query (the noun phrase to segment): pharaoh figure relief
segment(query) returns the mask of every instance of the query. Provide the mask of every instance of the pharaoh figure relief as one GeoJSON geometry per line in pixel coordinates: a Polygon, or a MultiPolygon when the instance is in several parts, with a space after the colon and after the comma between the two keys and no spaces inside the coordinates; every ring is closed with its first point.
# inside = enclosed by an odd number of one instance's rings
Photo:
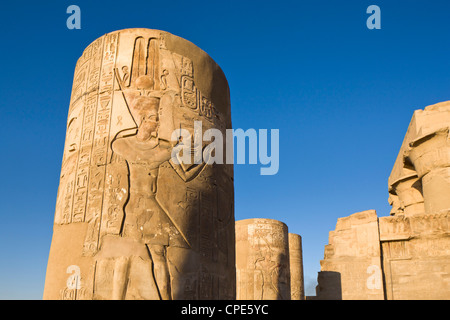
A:
{"type": "Polygon", "coordinates": [[[48,299],[235,299],[234,205],[233,176],[232,166],[210,163],[211,146],[207,140],[191,150],[201,150],[202,160],[187,163],[172,158],[173,154],[182,155],[182,147],[191,146],[192,142],[172,133],[179,128],[186,129],[190,138],[194,136],[194,121],[201,121],[203,130],[214,128],[224,131],[231,126],[228,84],[222,71],[208,55],[190,42],[165,32],[146,29],[128,29],[108,34],[94,41],[84,52],[76,65],[56,209],[54,230],[49,259],[44,295],[48,299]],[[79,270],[76,276],[70,270],[79,270]]]}
{"type": "Polygon", "coordinates": [[[269,219],[248,219],[236,221],[236,248],[237,282],[237,300],[291,300],[289,260],[288,227],[280,221],[269,219]]]}

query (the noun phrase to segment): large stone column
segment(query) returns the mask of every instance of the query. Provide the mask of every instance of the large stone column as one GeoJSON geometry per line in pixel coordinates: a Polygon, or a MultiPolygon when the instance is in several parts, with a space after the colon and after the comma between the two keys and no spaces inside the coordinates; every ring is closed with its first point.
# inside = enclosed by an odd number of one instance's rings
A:
{"type": "Polygon", "coordinates": [[[289,240],[290,273],[291,293],[291,300],[305,300],[304,289],[303,264],[302,253],[302,240],[301,236],[297,234],[290,233],[288,234],[289,240]]]}
{"type": "Polygon", "coordinates": [[[280,221],[269,219],[249,219],[236,221],[236,244],[237,300],[290,300],[291,296],[290,287],[290,283],[288,229],[286,225],[280,221]]]}
{"type": "Polygon", "coordinates": [[[450,273],[448,223],[450,204],[450,177],[448,168],[450,161],[448,142],[448,128],[450,121],[450,101],[444,101],[415,111],[395,162],[388,183],[393,217],[379,217],[379,236],[381,244],[381,255],[383,262],[383,274],[386,300],[435,299],[448,299],[450,290],[447,279],[450,273]]]}
{"type": "Polygon", "coordinates": [[[449,128],[444,128],[434,132],[421,136],[411,142],[409,147],[405,152],[405,158],[413,164],[419,178],[422,179],[422,184],[425,212],[429,214],[437,213],[443,210],[450,210],[450,151],[449,128]]]}
{"type": "MultiPolygon", "coordinates": [[[[203,131],[214,127],[225,134],[225,129],[231,128],[229,90],[226,78],[218,65],[203,51],[190,42],[166,32],[146,29],[127,29],[106,34],[96,40],[85,49],[76,66],[68,116],[67,129],[55,215],[53,236],[48,263],[44,294],[44,299],[235,299],[235,244],[233,173],[232,165],[205,164],[205,158],[191,164],[175,162],[171,151],[190,146],[189,135],[194,135],[194,121],[201,121],[203,131]],[[173,131],[180,128],[185,130],[172,136],[173,131]]],[[[202,152],[209,142],[194,145],[194,150],[202,152]]]]}

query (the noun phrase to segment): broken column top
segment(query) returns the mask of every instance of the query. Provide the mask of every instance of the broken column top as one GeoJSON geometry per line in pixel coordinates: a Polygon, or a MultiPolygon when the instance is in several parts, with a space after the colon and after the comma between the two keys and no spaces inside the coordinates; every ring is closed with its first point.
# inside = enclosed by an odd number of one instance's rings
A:
{"type": "Polygon", "coordinates": [[[405,163],[404,154],[409,147],[409,144],[421,136],[427,135],[444,128],[448,127],[450,122],[450,101],[445,101],[425,107],[424,110],[416,110],[413,115],[402,144],[388,180],[388,184],[390,189],[397,183],[400,181],[417,175],[413,166],[409,163],[405,163]]]}
{"type": "Polygon", "coordinates": [[[422,110],[416,110],[413,115],[391,173],[388,180],[389,198],[388,200],[392,207],[391,215],[411,215],[420,214],[425,211],[424,205],[422,180],[423,172],[417,172],[418,167],[418,163],[413,164],[411,156],[411,148],[414,148],[417,143],[427,137],[448,128],[450,121],[450,101],[443,102],[428,106],[422,110]]]}

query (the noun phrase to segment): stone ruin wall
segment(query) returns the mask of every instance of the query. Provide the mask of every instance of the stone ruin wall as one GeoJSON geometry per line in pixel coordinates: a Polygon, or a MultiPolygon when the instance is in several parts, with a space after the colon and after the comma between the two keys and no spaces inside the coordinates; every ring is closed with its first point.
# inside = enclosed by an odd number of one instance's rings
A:
{"type": "Polygon", "coordinates": [[[330,232],[329,243],[325,248],[325,256],[321,263],[321,271],[318,276],[317,299],[450,299],[450,138],[449,134],[450,120],[450,102],[443,102],[415,111],[388,181],[389,201],[392,207],[391,216],[377,218],[375,211],[367,211],[354,214],[348,217],[339,219],[335,230],[330,232]]]}

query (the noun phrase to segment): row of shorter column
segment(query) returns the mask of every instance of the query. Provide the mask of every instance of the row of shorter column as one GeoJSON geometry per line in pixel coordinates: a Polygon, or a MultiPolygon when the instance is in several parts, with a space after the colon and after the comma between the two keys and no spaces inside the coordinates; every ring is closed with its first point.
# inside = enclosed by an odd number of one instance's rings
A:
{"type": "Polygon", "coordinates": [[[302,255],[302,244],[301,235],[289,233],[287,225],[282,222],[271,219],[248,219],[236,221],[236,300],[304,300],[304,289],[302,255]]]}

